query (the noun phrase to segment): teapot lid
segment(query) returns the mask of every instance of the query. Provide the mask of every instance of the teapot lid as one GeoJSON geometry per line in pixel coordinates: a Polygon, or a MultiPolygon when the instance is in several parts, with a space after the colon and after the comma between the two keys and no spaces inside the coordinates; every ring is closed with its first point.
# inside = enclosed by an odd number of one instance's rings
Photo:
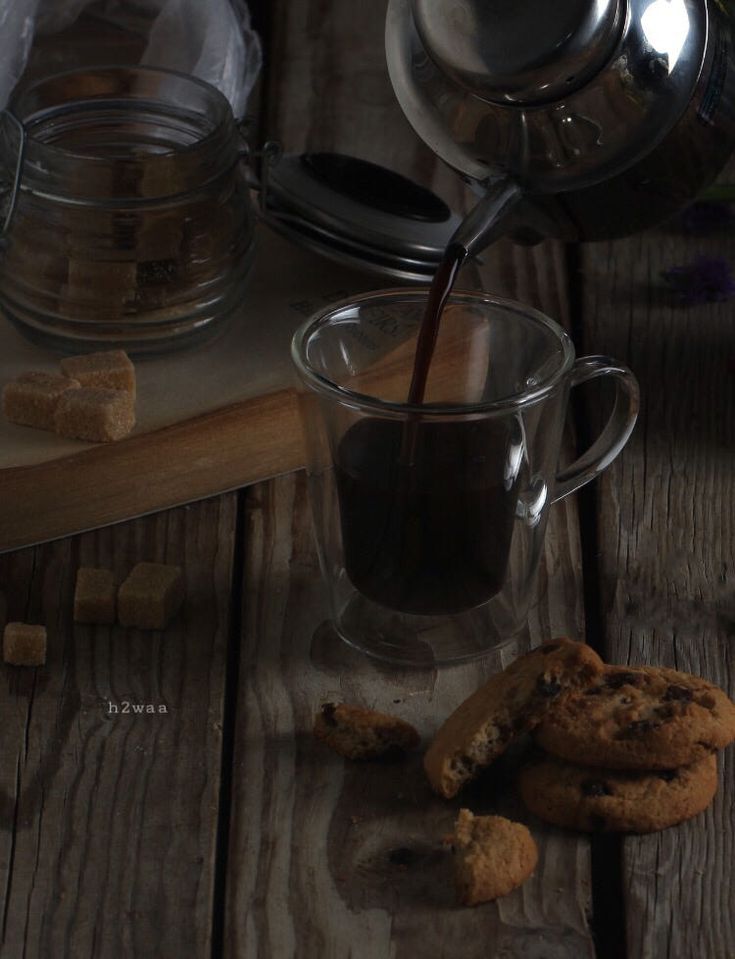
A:
{"type": "MultiPolygon", "coordinates": [[[[551,22],[559,9],[581,16],[582,32],[573,31],[557,53],[532,31],[526,17],[546,6],[538,0],[389,0],[385,38],[389,74],[403,111],[420,137],[443,159],[469,180],[483,184],[510,177],[533,196],[557,195],[592,187],[622,175],[652,153],[685,115],[699,88],[703,106],[697,106],[702,123],[712,123],[713,105],[723,99],[731,40],[731,19],[715,4],[697,0],[600,0],[562,0],[548,4],[545,22],[551,22]],[[467,29],[457,51],[439,29],[442,9],[473,16],[478,35],[467,29]],[[587,64],[564,78],[554,65],[571,69],[581,40],[591,32],[595,39],[587,64]],[[528,57],[524,54],[522,25],[528,23],[528,57]],[[425,44],[421,31],[431,31],[431,44],[425,44]],[[487,71],[485,77],[475,74],[473,64],[487,71]],[[508,22],[508,44],[505,48],[505,18],[508,22]],[[464,56],[474,48],[474,61],[464,56]],[[483,60],[498,57],[498,65],[483,60]]],[[[692,167],[699,163],[696,134],[685,162],[692,167]]],[[[669,166],[684,161],[674,156],[665,161],[669,166]]],[[[550,37],[561,40],[556,27],[550,37]]]]}
{"type": "Polygon", "coordinates": [[[415,24],[424,45],[439,68],[472,93],[488,101],[531,104],[557,99],[584,85],[607,61],[618,40],[624,17],[620,0],[517,0],[455,0],[451,3],[439,3],[435,0],[411,0],[415,24]]]}
{"type": "Polygon", "coordinates": [[[449,240],[462,220],[437,195],[400,174],[359,158],[341,154],[326,153],[285,154],[270,164],[261,179],[261,208],[263,219],[271,226],[297,242],[339,261],[408,281],[425,283],[431,280],[449,240]]]}

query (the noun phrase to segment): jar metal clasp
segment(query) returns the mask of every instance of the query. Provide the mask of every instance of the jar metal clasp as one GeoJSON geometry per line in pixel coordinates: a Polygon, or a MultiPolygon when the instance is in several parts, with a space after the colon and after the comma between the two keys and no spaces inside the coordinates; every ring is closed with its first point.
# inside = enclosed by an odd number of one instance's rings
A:
{"type": "Polygon", "coordinates": [[[21,185],[26,148],[27,137],[24,125],[9,109],[0,111],[0,118],[9,120],[17,129],[19,139],[18,148],[13,178],[9,190],[10,195],[4,218],[0,227],[0,253],[8,244],[7,236],[15,211],[21,185]]]}
{"type": "Polygon", "coordinates": [[[277,164],[283,155],[283,147],[279,140],[267,140],[260,149],[252,149],[249,143],[248,136],[253,124],[253,117],[245,116],[236,121],[241,144],[240,157],[247,163],[249,175],[248,184],[258,195],[258,203],[261,216],[267,212],[269,195],[269,181],[271,169],[277,164]],[[256,172],[252,160],[260,160],[260,169],[256,172]]]}

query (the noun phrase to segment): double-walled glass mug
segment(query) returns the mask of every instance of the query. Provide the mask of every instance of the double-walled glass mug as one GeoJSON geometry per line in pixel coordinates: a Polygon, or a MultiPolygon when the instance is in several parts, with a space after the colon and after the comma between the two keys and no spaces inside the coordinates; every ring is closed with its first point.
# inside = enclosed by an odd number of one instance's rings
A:
{"type": "Polygon", "coordinates": [[[333,619],[342,638],[362,651],[397,664],[429,666],[475,658],[511,640],[528,619],[550,506],[595,477],[621,450],[634,427],[639,403],[638,385],[631,371],[608,357],[577,358],[568,334],[547,316],[520,304],[481,293],[454,292],[444,310],[422,405],[407,404],[417,337],[426,302],[426,290],[409,289],[375,292],[333,306],[306,321],[293,338],[292,355],[302,386],[299,403],[303,422],[309,490],[321,566],[329,592],[333,619]],[[559,473],[558,462],[570,387],[604,375],[615,383],[615,406],[600,436],[583,456],[559,473]]]}

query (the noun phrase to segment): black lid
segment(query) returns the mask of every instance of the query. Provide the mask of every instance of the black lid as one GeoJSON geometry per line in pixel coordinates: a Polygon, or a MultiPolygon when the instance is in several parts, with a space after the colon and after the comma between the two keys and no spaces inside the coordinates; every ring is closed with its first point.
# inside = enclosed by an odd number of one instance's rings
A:
{"type": "Polygon", "coordinates": [[[269,167],[267,176],[264,217],[269,224],[293,239],[334,259],[407,281],[424,282],[431,280],[449,240],[461,221],[438,196],[399,174],[364,160],[335,153],[312,153],[301,155],[284,155],[269,167]]]}

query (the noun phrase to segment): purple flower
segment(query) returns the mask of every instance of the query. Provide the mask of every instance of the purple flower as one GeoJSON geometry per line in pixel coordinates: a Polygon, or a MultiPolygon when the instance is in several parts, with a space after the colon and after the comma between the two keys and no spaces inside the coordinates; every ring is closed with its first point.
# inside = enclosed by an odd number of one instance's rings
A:
{"type": "Polygon", "coordinates": [[[662,272],[662,277],[668,282],[683,305],[690,306],[710,302],[721,302],[735,296],[735,278],[728,262],[723,258],[700,256],[691,265],[677,266],[662,272]]]}

